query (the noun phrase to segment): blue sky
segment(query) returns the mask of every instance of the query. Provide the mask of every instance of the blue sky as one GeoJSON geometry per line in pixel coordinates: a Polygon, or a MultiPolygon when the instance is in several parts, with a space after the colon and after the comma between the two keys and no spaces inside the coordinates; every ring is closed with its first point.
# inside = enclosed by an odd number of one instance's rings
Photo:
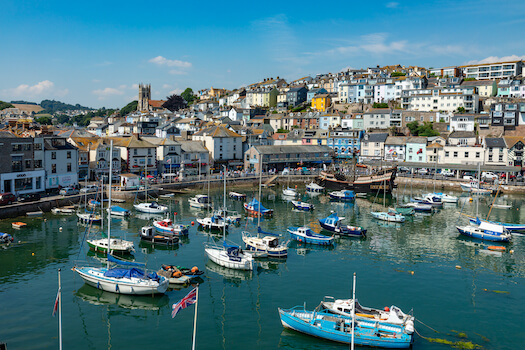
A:
{"type": "Polygon", "coordinates": [[[95,107],[121,107],[136,98],[138,82],[152,83],[152,99],[161,99],[190,87],[195,91],[211,86],[232,89],[277,75],[290,81],[307,75],[340,71],[348,67],[359,68],[378,65],[397,64],[436,67],[510,58],[525,58],[525,0],[409,1],[350,1],[346,3],[297,1],[212,1],[159,2],[149,1],[41,1],[3,0],[0,25],[1,53],[0,100],[8,101],[21,99],[38,102],[44,99],[53,99],[95,107]]]}

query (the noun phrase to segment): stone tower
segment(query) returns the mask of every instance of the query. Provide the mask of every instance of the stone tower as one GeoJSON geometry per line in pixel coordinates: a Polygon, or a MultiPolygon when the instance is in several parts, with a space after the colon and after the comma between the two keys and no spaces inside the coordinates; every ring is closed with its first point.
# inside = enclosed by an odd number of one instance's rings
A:
{"type": "Polygon", "coordinates": [[[138,108],[137,106],[138,111],[148,111],[149,109],[149,100],[151,100],[151,84],[141,84],[143,83],[139,84],[138,106],[138,108]]]}

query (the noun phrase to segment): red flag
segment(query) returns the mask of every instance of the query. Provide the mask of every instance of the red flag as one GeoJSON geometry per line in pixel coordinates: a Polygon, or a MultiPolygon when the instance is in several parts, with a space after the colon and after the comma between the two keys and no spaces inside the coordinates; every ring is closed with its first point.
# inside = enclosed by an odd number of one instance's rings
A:
{"type": "Polygon", "coordinates": [[[177,303],[172,305],[172,318],[174,318],[178,312],[182,309],[186,308],[188,306],[196,303],[197,299],[196,292],[197,294],[197,288],[195,288],[177,303]]]}
{"type": "Polygon", "coordinates": [[[418,154],[422,153],[422,149],[421,148],[417,151],[417,155],[418,154]]]}
{"type": "Polygon", "coordinates": [[[55,300],[52,316],[54,317],[58,309],[58,307],[60,296],[60,288],[57,292],[56,300],[55,300]]]}

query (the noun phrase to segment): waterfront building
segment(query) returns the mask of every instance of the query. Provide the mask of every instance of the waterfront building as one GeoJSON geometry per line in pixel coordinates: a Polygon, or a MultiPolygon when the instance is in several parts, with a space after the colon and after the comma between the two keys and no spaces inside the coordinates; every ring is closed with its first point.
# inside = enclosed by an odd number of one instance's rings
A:
{"type": "Polygon", "coordinates": [[[43,136],[34,139],[35,144],[35,149],[43,149],[44,155],[45,184],[45,188],[46,190],[78,184],[78,167],[79,163],[78,148],[69,143],[64,137],[53,137],[43,136]],[[36,146],[37,142],[40,146],[36,146]]]}
{"type": "Polygon", "coordinates": [[[437,142],[434,142],[426,146],[427,163],[440,163],[444,158],[444,149],[443,145],[437,142]]]}
{"type": "Polygon", "coordinates": [[[156,147],[136,134],[131,135],[133,136],[122,138],[115,138],[114,147],[120,151],[120,156],[124,164],[122,167],[127,172],[138,174],[143,173],[146,167],[148,172],[153,175],[152,173],[156,172],[157,166],[157,160],[156,147]]]}
{"type": "Polygon", "coordinates": [[[360,160],[364,160],[381,159],[384,149],[386,141],[388,137],[388,133],[366,133],[363,137],[361,144],[360,160]]]}
{"type": "Polygon", "coordinates": [[[356,157],[359,155],[361,147],[361,138],[365,131],[360,130],[344,129],[340,127],[336,127],[334,128],[330,128],[328,132],[327,142],[327,146],[333,149],[335,157],[341,159],[347,159],[356,157]]]}
{"type": "Polygon", "coordinates": [[[303,136],[302,141],[302,145],[327,145],[328,131],[320,129],[307,129],[309,130],[305,130],[303,136]]]}
{"type": "Polygon", "coordinates": [[[509,166],[516,166],[523,167],[524,163],[523,161],[525,144],[525,137],[521,136],[505,136],[504,138],[507,149],[507,161],[509,166]]]}
{"type": "Polygon", "coordinates": [[[180,174],[182,179],[184,176],[206,174],[209,173],[210,167],[210,154],[207,148],[199,141],[179,141],[181,148],[181,161],[180,174]]]}
{"type": "Polygon", "coordinates": [[[388,136],[385,142],[384,147],[384,161],[393,161],[402,162],[405,160],[406,148],[408,137],[402,136],[388,136]]]}
{"type": "Polygon", "coordinates": [[[444,152],[443,163],[450,164],[459,164],[472,165],[483,164],[485,159],[483,146],[477,142],[476,134],[472,131],[455,131],[450,134],[444,147],[444,152]]]}
{"type": "Polygon", "coordinates": [[[286,167],[290,168],[305,167],[319,167],[323,164],[329,164],[332,162],[333,150],[327,146],[313,145],[309,146],[303,145],[269,145],[267,146],[253,146],[244,154],[244,169],[257,172],[261,171],[261,166],[264,166],[263,170],[276,168],[279,172],[286,167]]]}
{"type": "Polygon", "coordinates": [[[410,162],[416,162],[425,163],[427,160],[426,149],[427,151],[427,137],[408,137],[406,141],[406,156],[405,161],[410,162]]]}
{"type": "Polygon", "coordinates": [[[484,155],[485,153],[484,165],[497,165],[506,166],[508,163],[508,152],[506,143],[504,137],[492,138],[486,137],[483,141],[483,145],[485,149],[484,155]]]}
{"type": "Polygon", "coordinates": [[[214,126],[202,129],[192,136],[192,141],[201,141],[209,151],[214,162],[214,165],[223,164],[236,165],[234,166],[242,165],[242,136],[233,131],[232,131],[221,125],[217,126],[214,126]]]}
{"type": "Polygon", "coordinates": [[[143,139],[147,141],[156,146],[157,162],[157,169],[158,173],[172,173],[180,168],[181,156],[181,144],[172,137],[161,138],[153,137],[143,137],[143,139]]]}
{"type": "Polygon", "coordinates": [[[109,177],[110,161],[112,168],[113,174],[120,174],[122,165],[121,156],[121,151],[119,147],[114,145],[112,154],[110,154],[110,139],[100,138],[94,145],[90,146],[89,155],[89,159],[93,160],[90,164],[90,180],[97,180],[104,176],[106,182],[109,177]]]}

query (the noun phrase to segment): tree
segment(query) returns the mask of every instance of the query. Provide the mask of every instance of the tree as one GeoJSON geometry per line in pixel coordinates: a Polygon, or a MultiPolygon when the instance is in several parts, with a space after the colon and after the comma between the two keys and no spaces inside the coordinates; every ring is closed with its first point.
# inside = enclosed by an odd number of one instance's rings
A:
{"type": "Polygon", "coordinates": [[[439,134],[440,133],[433,129],[433,123],[431,122],[425,122],[417,128],[417,135],[420,136],[430,137],[431,136],[438,136],[439,134]]]}
{"type": "Polygon", "coordinates": [[[458,113],[465,113],[465,111],[466,111],[464,107],[458,107],[458,113]]]}
{"type": "Polygon", "coordinates": [[[186,101],[188,105],[192,104],[194,102],[195,98],[195,96],[192,89],[188,87],[181,93],[182,98],[186,101]]]}
{"type": "Polygon", "coordinates": [[[13,108],[15,107],[11,104],[7,102],[1,101],[0,102],[0,110],[2,110],[8,108],[13,108]]]}
{"type": "Polygon", "coordinates": [[[375,108],[389,108],[388,104],[386,103],[380,103],[377,102],[373,103],[372,107],[375,108]]]}
{"type": "Polygon", "coordinates": [[[174,94],[168,97],[167,96],[167,101],[161,106],[173,112],[186,107],[187,103],[185,99],[179,95],[174,94]]]}
{"type": "Polygon", "coordinates": [[[47,125],[51,125],[52,123],[52,118],[48,116],[41,116],[43,117],[36,118],[35,121],[40,124],[47,125]]]}
{"type": "Polygon", "coordinates": [[[137,100],[134,100],[121,109],[120,112],[121,116],[124,116],[128,114],[137,110],[138,102],[137,100]]]}
{"type": "Polygon", "coordinates": [[[419,122],[416,120],[407,124],[406,125],[410,131],[411,134],[413,135],[417,135],[418,130],[419,126],[419,122]]]}

